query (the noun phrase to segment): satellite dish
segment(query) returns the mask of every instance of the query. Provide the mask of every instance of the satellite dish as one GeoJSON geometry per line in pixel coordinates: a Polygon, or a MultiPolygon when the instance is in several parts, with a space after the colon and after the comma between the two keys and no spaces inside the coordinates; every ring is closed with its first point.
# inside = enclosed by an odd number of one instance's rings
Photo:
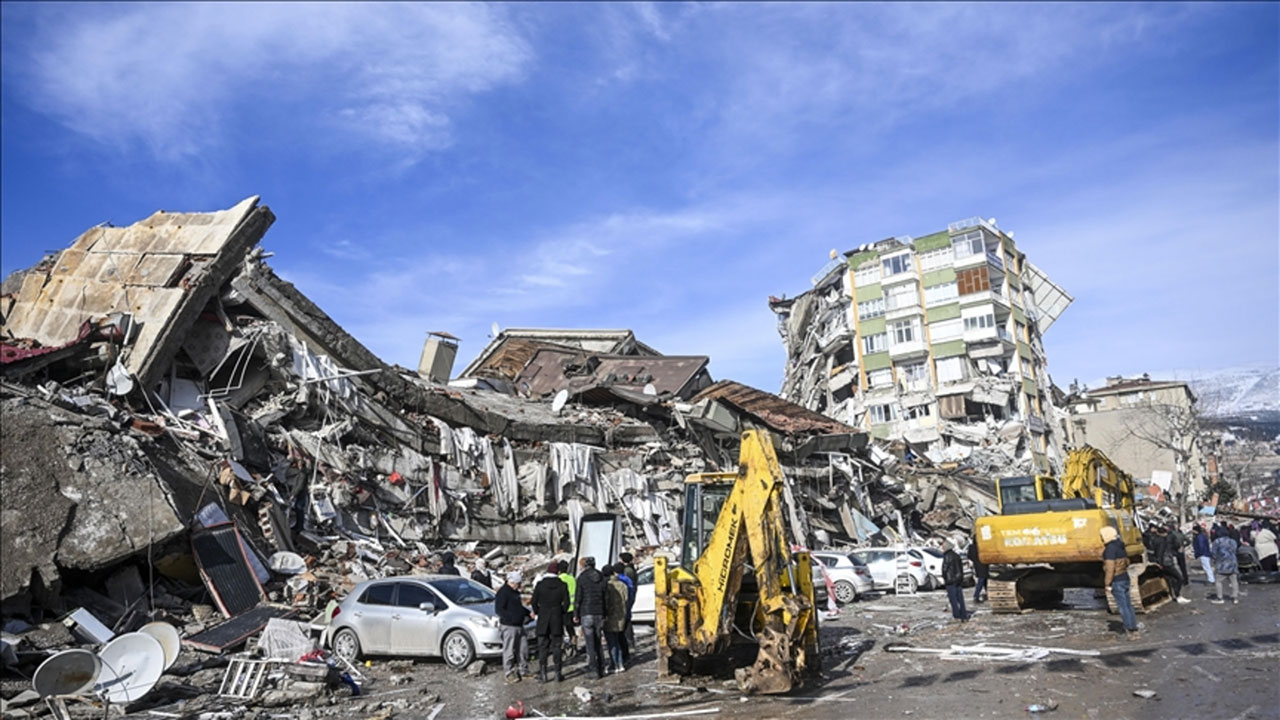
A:
{"type": "Polygon", "coordinates": [[[553,413],[559,414],[564,407],[568,400],[569,394],[566,389],[561,389],[555,396],[552,403],[552,409],[553,413]]]}
{"type": "Polygon", "coordinates": [[[147,624],[140,628],[138,632],[146,634],[156,639],[160,644],[164,652],[165,660],[164,670],[166,670],[172,666],[180,653],[181,645],[181,639],[177,630],[168,623],[158,621],[147,624]]]}
{"type": "Polygon", "coordinates": [[[134,632],[119,636],[106,645],[98,655],[103,667],[94,690],[109,702],[126,704],[138,700],[153,688],[165,669],[166,655],[160,641],[148,634],[134,632]]]}
{"type": "Polygon", "coordinates": [[[491,324],[491,335],[496,338],[500,332],[500,327],[498,323],[495,322],[491,324]]]}
{"type": "Polygon", "coordinates": [[[102,669],[102,663],[97,655],[86,649],[71,649],[56,654],[43,661],[37,669],[32,680],[32,686],[41,698],[59,695],[79,695],[92,689],[102,669]]]}
{"type": "Polygon", "coordinates": [[[645,395],[653,396],[657,396],[657,390],[654,384],[649,383],[644,386],[643,391],[645,395]]]}

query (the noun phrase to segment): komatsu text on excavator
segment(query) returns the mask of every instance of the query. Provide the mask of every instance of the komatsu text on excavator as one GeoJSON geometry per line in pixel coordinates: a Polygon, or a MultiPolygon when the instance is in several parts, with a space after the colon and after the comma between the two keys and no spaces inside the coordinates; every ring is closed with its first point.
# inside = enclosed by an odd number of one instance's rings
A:
{"type": "Polygon", "coordinates": [[[765,431],[749,430],[742,434],[738,472],[690,475],[686,480],[681,566],[672,568],[661,556],[655,560],[655,621],[660,675],[696,673],[699,666],[726,665],[741,650],[755,653],[754,664],[736,670],[737,683],[745,692],[782,693],[790,690],[819,668],[817,623],[809,553],[790,551],[782,504],[784,480],[771,439],[765,431]]]}
{"type": "MultiPolygon", "coordinates": [[[[1001,478],[996,482],[1001,514],[979,518],[974,525],[980,561],[991,566],[989,597],[993,612],[1019,612],[1034,605],[1061,602],[1064,587],[1103,587],[1102,544],[1099,531],[1104,524],[1116,528],[1130,556],[1131,601],[1137,612],[1147,612],[1169,600],[1169,590],[1159,567],[1145,562],[1141,532],[1134,518],[1134,486],[1131,478],[1097,449],[1087,446],[1070,452],[1061,481],[1047,476],[1001,478]]],[[[1106,589],[1108,605],[1115,612],[1114,600],[1106,589]]]]}

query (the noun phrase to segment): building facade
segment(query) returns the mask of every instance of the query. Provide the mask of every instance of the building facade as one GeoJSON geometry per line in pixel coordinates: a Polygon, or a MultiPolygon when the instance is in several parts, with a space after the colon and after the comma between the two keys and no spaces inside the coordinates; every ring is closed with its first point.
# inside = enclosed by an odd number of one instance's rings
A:
{"type": "Polygon", "coordinates": [[[788,356],[781,396],[887,440],[903,440],[935,460],[965,460],[976,452],[990,456],[991,463],[1045,471],[1057,468],[1061,459],[1042,335],[1073,299],[1031,263],[993,219],[971,218],[920,238],[894,237],[833,257],[812,279],[813,289],[791,299],[771,299],[788,356]]]}

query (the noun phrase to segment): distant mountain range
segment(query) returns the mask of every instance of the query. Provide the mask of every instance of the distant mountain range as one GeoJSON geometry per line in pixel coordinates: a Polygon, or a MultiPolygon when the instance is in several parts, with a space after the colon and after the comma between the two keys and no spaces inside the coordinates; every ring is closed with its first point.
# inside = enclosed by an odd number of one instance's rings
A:
{"type": "Polygon", "coordinates": [[[1243,366],[1210,371],[1184,371],[1171,373],[1174,377],[1188,381],[1204,413],[1214,417],[1229,418],[1247,417],[1255,415],[1272,416],[1280,413],[1280,366],[1243,366]]]}

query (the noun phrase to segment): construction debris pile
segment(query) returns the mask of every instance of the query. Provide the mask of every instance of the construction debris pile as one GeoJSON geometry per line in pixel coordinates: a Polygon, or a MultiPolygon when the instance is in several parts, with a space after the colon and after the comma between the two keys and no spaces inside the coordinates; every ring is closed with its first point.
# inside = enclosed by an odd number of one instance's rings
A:
{"type": "Polygon", "coordinates": [[[419,372],[385,364],[269,267],[258,243],[275,218],[255,197],[218,213],[158,213],[130,227],[93,227],[62,252],[7,280],[0,303],[3,339],[0,417],[3,434],[3,566],[0,576],[6,665],[24,668],[72,642],[96,644],[160,618],[181,629],[185,648],[220,653],[235,649],[279,619],[310,618],[365,578],[434,571],[446,549],[465,561],[484,556],[493,568],[531,568],[574,553],[579,519],[601,510],[622,515],[627,546],[647,552],[679,545],[682,481],[690,473],[734,468],[740,431],[754,426],[774,431],[787,478],[788,513],[797,544],[818,548],[924,539],[936,532],[968,533],[974,517],[993,505],[987,477],[942,470],[900,445],[894,453],[868,444],[868,436],[817,412],[732,381],[712,382],[705,357],[664,357],[626,331],[502,331],[458,379],[449,381],[457,340],[445,333],[431,334],[419,372]]]}

